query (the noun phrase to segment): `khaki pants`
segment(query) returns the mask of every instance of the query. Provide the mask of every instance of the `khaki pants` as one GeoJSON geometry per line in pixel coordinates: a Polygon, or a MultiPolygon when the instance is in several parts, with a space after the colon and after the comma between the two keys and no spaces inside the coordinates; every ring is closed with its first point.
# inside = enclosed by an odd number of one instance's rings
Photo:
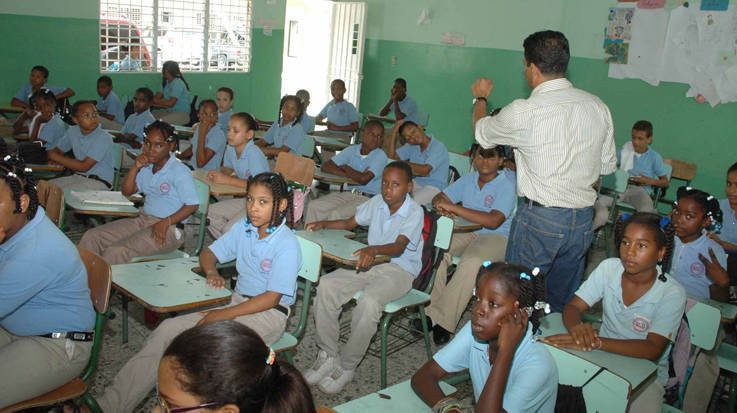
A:
{"type": "Polygon", "coordinates": [[[632,205],[638,212],[656,212],[651,195],[641,186],[629,185],[624,193],[621,194],[619,200],[632,205]]]}
{"type": "MultiPolygon", "coordinates": [[[[160,360],[165,350],[174,338],[184,331],[194,326],[204,316],[199,312],[192,313],[164,320],[149,336],[142,349],[129,360],[119,371],[113,380],[112,385],[106,388],[102,397],[97,398],[98,403],[105,413],[131,412],[151,390],[157,382],[158,368],[160,360]]],[[[271,345],[279,339],[284,331],[286,324],[287,316],[274,308],[266,311],[238,317],[234,320],[253,329],[264,341],[267,345],[271,345]]],[[[248,299],[233,293],[230,306],[239,304],[248,299]]]]}
{"type": "Polygon", "coordinates": [[[507,242],[507,237],[497,234],[481,234],[474,233],[457,233],[453,235],[449,250],[444,256],[435,276],[430,305],[426,308],[426,313],[436,324],[453,333],[472,295],[472,291],[475,286],[476,278],[482,263],[487,260],[495,262],[504,260],[507,242]],[[447,281],[448,268],[451,264],[453,256],[460,256],[460,262],[450,281],[447,281]]]}
{"type": "Polygon", "coordinates": [[[332,220],[347,219],[356,215],[356,208],[363,203],[370,199],[363,195],[351,192],[335,192],[309,201],[305,215],[305,223],[327,220],[332,220]]]}
{"type": "Polygon", "coordinates": [[[57,388],[80,375],[87,364],[92,346],[92,342],[83,342],[66,339],[52,339],[33,336],[25,337],[13,335],[0,327],[0,369],[3,373],[0,377],[0,408],[41,395],[57,388]]]}
{"type": "Polygon", "coordinates": [[[318,347],[333,357],[340,355],[342,367],[347,370],[354,370],[364,356],[374,334],[386,304],[401,297],[411,289],[413,276],[396,264],[384,263],[373,267],[367,271],[358,273],[351,269],[339,269],[321,277],[315,301],[315,313],[316,335],[318,347]],[[343,305],[350,301],[357,292],[363,290],[363,295],[352,312],[351,331],[349,339],[342,351],[339,351],[339,318],[343,305]]]}
{"type": "MultiPolygon", "coordinates": [[[[627,411],[633,413],[660,413],[663,405],[664,387],[657,379],[653,379],[650,383],[643,384],[643,388],[633,395],[631,396],[627,411]]],[[[684,410],[686,413],[688,410],[684,410]]]]}
{"type": "Polygon", "coordinates": [[[79,246],[89,250],[101,256],[111,265],[127,263],[134,257],[152,255],[174,251],[184,243],[184,237],[182,231],[171,225],[168,230],[166,240],[162,246],[153,238],[150,227],[162,219],[141,213],[140,217],[121,219],[87,230],[79,242],[79,246]]]}
{"type": "Polygon", "coordinates": [[[157,120],[161,120],[171,124],[178,125],[185,125],[190,122],[189,112],[172,112],[161,110],[156,110],[151,112],[157,120]]]}
{"type": "Polygon", "coordinates": [[[49,181],[62,189],[87,190],[100,190],[104,191],[111,190],[105,184],[97,180],[88,178],[81,175],[76,174],[53,179],[49,181]]]}
{"type": "Polygon", "coordinates": [[[418,204],[423,205],[427,205],[431,203],[434,196],[441,192],[438,188],[429,185],[423,186],[417,185],[415,182],[414,188],[412,192],[412,197],[418,204]]]}
{"type": "Polygon", "coordinates": [[[244,218],[246,214],[245,206],[246,202],[245,198],[234,198],[220,201],[209,205],[207,217],[210,223],[208,230],[215,239],[219,238],[231,228],[238,218],[244,218]]]}

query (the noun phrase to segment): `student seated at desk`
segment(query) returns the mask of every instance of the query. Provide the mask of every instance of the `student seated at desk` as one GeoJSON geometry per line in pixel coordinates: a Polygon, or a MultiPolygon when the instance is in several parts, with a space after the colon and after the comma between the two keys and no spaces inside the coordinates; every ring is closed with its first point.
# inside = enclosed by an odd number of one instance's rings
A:
{"type": "Polygon", "coordinates": [[[230,304],[207,311],[187,314],[164,320],[150,335],[142,349],[122,367],[102,396],[96,399],[104,413],[131,412],[154,387],[157,377],[157,363],[161,359],[165,349],[178,334],[195,326],[209,324],[227,320],[234,320],[253,329],[268,346],[280,338],[285,329],[290,307],[295,302],[297,274],[302,261],[299,241],[291,229],[293,212],[292,207],[292,193],[281,175],[267,172],[251,177],[248,182],[247,208],[248,216],[200,254],[200,265],[207,277],[207,284],[215,288],[224,288],[225,282],[216,269],[216,262],[224,263],[235,260],[238,277],[230,304]]]}
{"type": "Polygon", "coordinates": [[[112,79],[108,76],[104,75],[97,79],[97,92],[100,98],[97,102],[96,106],[100,117],[100,124],[105,129],[120,130],[125,122],[124,108],[118,96],[113,90],[113,84],[112,79]]]}
{"type": "Polygon", "coordinates": [[[87,230],[79,242],[80,246],[102,256],[110,265],[128,263],[133,257],[159,254],[177,250],[184,242],[184,233],[180,223],[184,221],[198,209],[199,201],[191,171],[171,154],[176,146],[173,126],[161,121],[157,121],[146,127],[143,153],[138,157],[122,183],[122,193],[126,197],[139,192],[146,196],[143,211],[138,217],[121,219],[87,230]]]}
{"type": "Polygon", "coordinates": [[[573,299],[563,308],[563,322],[569,333],[547,337],[545,341],[553,346],[584,351],[600,350],[631,357],[647,359],[659,364],[657,378],[630,397],[629,412],[660,412],[663,401],[664,385],[668,377],[668,344],[675,339],[685,308],[686,294],[682,286],[671,276],[664,272],[659,264],[667,265],[673,255],[673,239],[675,230],[667,218],[663,219],[655,213],[637,213],[631,216],[624,215],[615,223],[615,243],[618,247],[619,257],[603,260],[578,290],[573,299]],[[601,301],[603,306],[603,321],[598,331],[591,324],[582,321],[582,313],[601,301]]]}
{"type": "Polygon", "coordinates": [[[300,372],[291,364],[280,361],[259,335],[249,327],[234,321],[221,322],[197,326],[183,332],[174,339],[165,351],[158,368],[158,411],[166,412],[175,409],[211,408],[215,411],[226,413],[243,412],[253,412],[316,413],[312,395],[300,372]]]}
{"type": "Polygon", "coordinates": [[[26,174],[26,168],[15,158],[11,156],[0,161],[0,365],[4,374],[0,375],[0,408],[49,392],[78,376],[86,366],[91,351],[95,317],[91,301],[86,269],[75,246],[47,217],[43,208],[39,206],[34,180],[26,174]],[[50,338],[51,333],[68,333],[83,332],[80,338],[50,338]]]}
{"type": "Polygon", "coordinates": [[[126,120],[120,132],[121,136],[115,138],[115,142],[119,142],[125,146],[136,149],[141,148],[144,140],[144,128],[155,121],[155,119],[150,110],[153,99],[153,93],[150,88],[143,87],[136,90],[133,100],[134,104],[134,112],[126,120]]]}
{"type": "Polygon", "coordinates": [[[508,176],[505,170],[499,170],[504,160],[503,149],[500,145],[489,149],[478,147],[472,157],[475,171],[463,176],[433,198],[433,206],[443,215],[461,217],[473,223],[479,224],[484,227],[474,232],[453,234],[450,247],[437,270],[431,296],[431,303],[426,311],[433,327],[433,339],[437,345],[445,344],[455,330],[470,298],[478,269],[483,261],[488,260],[495,262],[504,260],[512,213],[516,206],[516,181],[508,176]],[[460,262],[450,281],[447,281],[447,273],[453,256],[460,256],[460,262]]]}
{"type": "Polygon", "coordinates": [[[456,399],[444,396],[438,384],[441,379],[450,373],[469,369],[476,402],[476,412],[553,412],[556,404],[558,377],[556,364],[544,345],[533,338],[539,327],[540,319],[549,308],[545,302],[545,281],[542,275],[518,265],[485,261],[478,272],[473,295],[472,317],[447,346],[440,350],[412,376],[412,388],[436,412],[454,412],[465,411],[456,399]]]}
{"type": "Polygon", "coordinates": [[[281,99],[279,108],[280,118],[272,124],[265,134],[263,139],[255,142],[269,159],[276,158],[280,152],[290,152],[296,155],[300,155],[300,150],[306,133],[300,123],[304,113],[304,109],[300,100],[297,96],[291,95],[286,95],[281,99]]]}
{"type": "Polygon", "coordinates": [[[154,116],[158,119],[176,125],[185,125],[190,123],[190,111],[191,97],[189,93],[189,87],[181,72],[178,63],[174,61],[165,61],[162,67],[162,92],[157,92],[154,97],[153,106],[160,108],[154,112],[154,116]]]}
{"type": "Polygon", "coordinates": [[[687,295],[697,300],[703,300],[709,298],[724,302],[728,301],[729,295],[729,276],[726,269],[727,265],[726,254],[723,248],[715,241],[708,237],[707,231],[715,231],[721,227],[722,219],[722,213],[719,203],[716,198],[706,192],[688,187],[680,187],[677,192],[677,199],[671,213],[676,234],[672,268],[671,272],[675,278],[685,289],[687,295]]]}
{"type": "Polygon", "coordinates": [[[100,190],[110,190],[114,176],[114,156],[120,156],[119,152],[113,155],[113,137],[99,126],[99,119],[94,101],[76,101],[72,107],[72,118],[76,125],[70,127],[56,146],[47,152],[49,161],[63,166],[73,171],[73,175],[57,178],[50,181],[61,188],[100,190]],[[73,151],[74,158],[66,157],[65,152],[73,151]]]}
{"type": "Polygon", "coordinates": [[[42,141],[47,150],[55,147],[62,138],[68,129],[68,125],[64,122],[56,111],[56,99],[53,93],[47,89],[41,89],[32,96],[31,101],[34,107],[34,111],[25,111],[19,116],[14,124],[14,133],[21,133],[25,128],[24,124],[28,124],[27,131],[31,142],[38,141],[42,141]]]}
{"type": "Polygon", "coordinates": [[[191,146],[184,150],[178,157],[181,159],[189,159],[192,169],[202,169],[208,171],[218,170],[221,166],[227,142],[225,135],[221,129],[217,125],[217,106],[214,100],[208,99],[202,101],[199,106],[198,116],[199,122],[193,126],[193,135],[191,141],[191,146]]]}
{"type": "Polygon", "coordinates": [[[350,133],[358,130],[360,118],[359,114],[354,105],[344,99],[346,88],[344,81],[340,79],[336,79],[331,82],[330,89],[333,98],[319,113],[315,121],[316,124],[327,126],[327,130],[350,133]]]}
{"type": "Polygon", "coordinates": [[[407,83],[405,79],[401,78],[396,78],[390,92],[390,98],[385,105],[380,111],[380,116],[393,116],[397,121],[402,120],[410,121],[415,123],[419,123],[418,114],[418,108],[414,99],[407,95],[407,83]]]}
{"type": "Polygon", "coordinates": [[[61,100],[76,95],[72,89],[58,86],[50,86],[46,83],[49,76],[49,70],[43,66],[34,66],[29,76],[29,82],[24,85],[14,96],[11,101],[11,106],[20,107],[26,109],[32,109],[33,107],[30,101],[31,96],[35,93],[44,88],[49,90],[53,93],[57,100],[61,100]]]}
{"type": "MultiPolygon", "coordinates": [[[[212,183],[229,185],[246,188],[249,177],[262,173],[270,171],[268,163],[262,151],[255,145],[253,140],[254,132],[258,130],[258,124],[250,114],[243,112],[234,114],[230,118],[227,138],[229,142],[224,155],[223,165],[219,171],[208,171],[208,178],[212,183]]],[[[246,204],[243,198],[237,198],[223,200],[209,205],[207,217],[210,223],[208,229],[215,239],[220,238],[230,227],[233,220],[239,220],[245,217],[246,211],[246,204]]]]}
{"type": "Polygon", "coordinates": [[[222,130],[225,135],[228,131],[228,123],[233,113],[232,106],[233,105],[234,93],[232,89],[228,87],[220,87],[216,93],[216,102],[218,109],[218,125],[222,130]]]}
{"type": "Polygon", "coordinates": [[[305,378],[308,383],[317,385],[321,391],[331,394],[338,393],[353,379],[356,368],[363,357],[377,329],[377,325],[386,304],[401,297],[411,289],[413,281],[420,271],[423,240],[421,235],[424,219],[423,209],[409,195],[412,188],[412,170],[406,162],[396,161],[386,166],[383,172],[381,195],[377,195],[358,207],[354,216],[346,220],[314,222],[305,226],[307,230],[319,230],[326,228],[350,230],[359,225],[368,225],[368,246],[353,252],[357,259],[356,268],[341,268],[321,277],[315,301],[316,338],[319,351],[313,366],[305,372],[305,378]],[[339,316],[343,305],[352,299],[359,290],[364,292],[352,313],[351,334],[342,352],[339,348],[339,316]],[[390,262],[373,266],[377,254],[391,257],[390,262]]]}
{"type": "Polygon", "coordinates": [[[308,91],[304,89],[299,89],[295,94],[301,101],[304,113],[300,122],[304,130],[307,134],[314,132],[316,121],[316,119],[307,113],[307,109],[310,103],[310,95],[308,91]]]}
{"type": "Polygon", "coordinates": [[[727,264],[727,269],[730,279],[730,302],[737,303],[737,163],[735,163],[728,168],[725,189],[726,198],[720,200],[719,203],[723,217],[723,225],[719,233],[711,232],[707,235],[718,244],[728,253],[727,264]]]}
{"type": "Polygon", "coordinates": [[[384,128],[382,123],[376,120],[371,120],[366,123],[361,131],[361,143],[349,146],[321,166],[322,171],[350,178],[362,185],[351,187],[349,191],[331,193],[308,202],[305,218],[306,223],[325,220],[335,220],[349,218],[354,215],[358,206],[381,192],[381,178],[388,159],[382,148],[382,140],[384,128]]]}
{"type": "Polygon", "coordinates": [[[408,161],[416,177],[412,195],[416,202],[422,205],[429,204],[435,196],[447,186],[449,169],[449,156],[446,146],[432,135],[428,134],[413,121],[398,121],[394,128],[393,134],[398,133],[406,139],[406,144],[394,151],[397,140],[394,138],[394,143],[389,149],[394,152],[388,154],[390,158],[408,161]]]}

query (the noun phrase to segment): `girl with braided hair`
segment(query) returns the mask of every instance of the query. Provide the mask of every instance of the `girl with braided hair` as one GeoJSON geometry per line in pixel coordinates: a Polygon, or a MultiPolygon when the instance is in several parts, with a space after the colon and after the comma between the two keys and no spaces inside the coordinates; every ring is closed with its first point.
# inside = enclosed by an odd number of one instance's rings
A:
{"type": "Polygon", "coordinates": [[[87,363],[91,351],[95,314],[91,302],[86,270],[76,247],[46,216],[43,208],[39,206],[35,183],[22,163],[12,156],[6,156],[0,163],[0,365],[6,374],[0,375],[0,408],[43,394],[60,386],[79,375],[87,363]]]}
{"type": "Polygon", "coordinates": [[[161,413],[183,409],[207,408],[215,411],[231,413],[242,412],[281,413],[314,413],[315,409],[311,392],[301,375],[292,365],[276,360],[275,354],[252,329],[233,320],[193,327],[177,336],[167,348],[159,365],[157,395],[158,408],[154,412],[161,413]]]}
{"type": "MultiPolygon", "coordinates": [[[[246,202],[247,216],[201,253],[199,258],[200,266],[207,277],[207,285],[213,288],[224,288],[225,281],[219,274],[215,264],[235,260],[238,277],[231,299],[230,304],[207,311],[187,314],[165,320],[151,333],[142,349],[123,366],[97,402],[105,413],[128,412],[132,411],[156,384],[156,363],[160,360],[165,349],[178,334],[197,325],[207,325],[226,320],[233,320],[252,329],[269,345],[277,341],[284,332],[291,305],[295,303],[297,274],[301,264],[301,250],[296,236],[290,228],[291,222],[292,193],[284,179],[279,174],[264,172],[248,179],[246,202]]],[[[214,357],[220,354],[213,347],[201,353],[214,357]]],[[[206,403],[212,400],[199,400],[206,403]]],[[[244,370],[247,375],[251,370],[244,370]]]]}
{"type": "Polygon", "coordinates": [[[708,231],[719,231],[722,224],[722,211],[717,198],[701,190],[683,186],[677,190],[677,199],[671,212],[676,234],[674,259],[671,272],[685,289],[688,296],[698,300],[709,298],[726,302],[729,296],[729,276],[727,272],[727,262],[725,250],[714,240],[708,237],[708,231]]]}
{"type": "Polygon", "coordinates": [[[412,377],[412,388],[436,412],[455,412],[464,411],[456,399],[445,398],[438,384],[443,377],[450,373],[468,369],[472,381],[476,402],[476,411],[491,412],[525,412],[529,411],[552,412],[556,402],[558,378],[557,369],[554,361],[544,345],[532,338],[540,323],[540,317],[551,310],[545,300],[545,279],[537,267],[533,270],[519,265],[485,261],[478,273],[472,299],[471,319],[455,336],[448,345],[443,348],[412,377]]]}
{"type": "Polygon", "coordinates": [[[668,218],[661,218],[658,214],[641,212],[630,216],[626,214],[617,222],[615,229],[615,242],[619,247],[619,258],[610,258],[602,261],[578,290],[572,300],[564,306],[563,321],[568,333],[548,337],[544,340],[553,346],[584,351],[601,350],[632,357],[648,359],[659,364],[658,379],[630,398],[629,412],[661,411],[664,391],[663,387],[668,377],[668,353],[664,351],[675,338],[686,303],[686,295],[682,286],[664,271],[673,251],[674,228],[668,218]],[[582,313],[600,301],[603,305],[603,322],[598,330],[588,323],[582,321],[582,313]]]}
{"type": "Polygon", "coordinates": [[[156,121],[144,128],[143,152],[137,157],[133,166],[125,177],[121,187],[123,195],[128,196],[140,192],[146,195],[142,213],[136,217],[117,220],[88,230],[80,240],[79,245],[103,257],[110,265],[127,263],[136,256],[150,255],[174,251],[184,243],[184,234],[181,227],[184,221],[197,210],[199,202],[193,178],[189,168],[172,155],[176,144],[176,136],[172,126],[162,121],[156,121]]]}
{"type": "Polygon", "coordinates": [[[305,131],[300,122],[304,114],[304,108],[301,100],[297,96],[291,95],[286,95],[280,100],[279,113],[279,117],[267,131],[263,138],[255,143],[262,149],[267,159],[276,158],[280,152],[290,152],[298,155],[305,135],[305,131]]]}

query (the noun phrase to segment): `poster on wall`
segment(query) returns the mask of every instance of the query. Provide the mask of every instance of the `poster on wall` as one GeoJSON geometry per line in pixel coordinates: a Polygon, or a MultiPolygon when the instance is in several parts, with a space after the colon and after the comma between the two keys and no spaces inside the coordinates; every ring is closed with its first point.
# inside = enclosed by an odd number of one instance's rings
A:
{"type": "Polygon", "coordinates": [[[632,19],[633,19],[635,9],[631,7],[618,7],[614,8],[610,8],[609,11],[608,26],[606,30],[606,38],[609,40],[618,40],[627,41],[631,40],[632,19]]]}
{"type": "Polygon", "coordinates": [[[706,11],[706,10],[717,11],[727,11],[729,4],[729,0],[702,0],[701,5],[701,10],[706,11]]]}

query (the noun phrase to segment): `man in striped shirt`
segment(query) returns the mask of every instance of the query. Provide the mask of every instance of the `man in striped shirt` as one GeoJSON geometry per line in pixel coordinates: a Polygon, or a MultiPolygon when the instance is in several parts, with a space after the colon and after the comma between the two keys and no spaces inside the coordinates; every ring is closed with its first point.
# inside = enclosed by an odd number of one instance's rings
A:
{"type": "Polygon", "coordinates": [[[524,51],[525,76],[532,90],[529,99],[517,99],[504,108],[494,117],[485,116],[487,99],[493,89],[493,81],[485,78],[478,79],[471,88],[475,99],[473,117],[476,139],[484,148],[507,144],[514,147],[517,170],[517,192],[523,199],[512,222],[506,256],[507,261],[541,269],[547,276],[548,301],[554,311],[560,311],[572,297],[581,282],[586,254],[593,237],[592,223],[593,207],[597,194],[592,186],[600,176],[614,172],[617,163],[611,116],[607,106],[596,96],[573,87],[565,75],[570,55],[568,41],[562,33],[553,31],[541,31],[528,36],[523,45],[524,51]]]}

